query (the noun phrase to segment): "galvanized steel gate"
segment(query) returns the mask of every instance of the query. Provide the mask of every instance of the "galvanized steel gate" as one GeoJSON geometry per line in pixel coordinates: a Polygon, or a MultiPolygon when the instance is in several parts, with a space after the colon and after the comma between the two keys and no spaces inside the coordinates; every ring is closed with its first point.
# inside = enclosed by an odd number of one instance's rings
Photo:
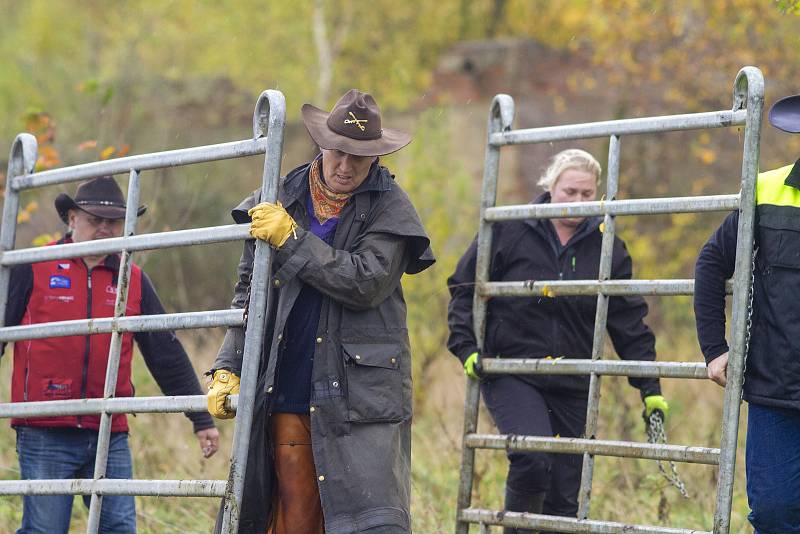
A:
{"type": "Polygon", "coordinates": [[[11,266],[49,260],[122,252],[114,317],[0,328],[0,341],[7,342],[41,338],[112,333],[103,399],[74,400],[0,404],[0,418],[93,414],[102,414],[93,479],[0,481],[0,495],[49,495],[64,494],[91,495],[87,534],[98,532],[102,495],[223,497],[225,504],[223,533],[237,533],[253,409],[257,374],[263,340],[265,310],[270,296],[268,280],[271,263],[271,249],[261,241],[257,242],[248,313],[250,318],[246,334],[240,396],[230,399],[231,409],[238,409],[228,480],[122,480],[105,478],[112,414],[157,412],[172,413],[206,411],[206,396],[115,398],[122,334],[128,332],[157,331],[243,325],[243,310],[219,310],[146,316],[124,317],[132,252],[137,251],[248,239],[248,225],[231,225],[147,234],[135,236],[141,171],[264,154],[265,158],[262,185],[262,198],[275,201],[277,194],[285,126],[285,98],[279,91],[267,90],[259,96],[253,118],[253,139],[135,156],[33,173],[37,155],[36,139],[28,134],[19,134],[12,146],[8,168],[0,241],[0,325],[4,324],[11,266]],[[130,175],[123,237],[45,247],[14,250],[20,192],[27,189],[122,173],[130,175]]]}
{"type": "Polygon", "coordinates": [[[619,532],[688,534],[697,530],[626,524],[588,519],[595,454],[719,465],[719,473],[713,534],[728,534],[729,528],[742,382],[748,300],[752,268],[754,206],[764,88],[762,73],[752,66],[740,70],[734,83],[733,110],[518,130],[512,130],[514,103],[509,95],[496,95],[490,111],[479,228],[473,322],[479,348],[483,346],[488,298],[502,297],[569,295],[598,295],[591,360],[485,359],[482,363],[485,374],[590,374],[590,390],[584,439],[476,434],[480,393],[477,381],[467,380],[460,487],[458,496],[456,534],[468,534],[470,523],[478,523],[483,533],[492,525],[586,533],[610,533],[619,532]],[[740,209],[735,275],[733,279],[733,310],[730,353],[720,449],[601,440],[596,438],[601,375],[703,379],[707,377],[704,363],[611,361],[603,360],[609,296],[619,295],[693,295],[693,280],[610,280],[615,215],[658,214],[688,212],[727,211],[740,209]],[[697,197],[617,200],[621,136],[648,133],[736,126],[745,124],[745,130],[740,194],[697,197]],[[603,216],[605,224],[598,281],[489,282],[492,222],[529,218],[576,217],[603,216]],[[606,137],[610,139],[605,200],[575,204],[550,204],[495,207],[500,147],[510,145],[606,137]],[[471,508],[475,449],[492,449],[562,453],[584,453],[578,518],[572,518],[471,508]]]}

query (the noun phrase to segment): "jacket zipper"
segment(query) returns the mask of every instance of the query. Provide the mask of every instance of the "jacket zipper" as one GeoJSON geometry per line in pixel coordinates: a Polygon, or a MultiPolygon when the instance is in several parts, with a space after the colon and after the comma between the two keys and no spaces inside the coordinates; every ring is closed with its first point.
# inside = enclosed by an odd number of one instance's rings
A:
{"type": "Polygon", "coordinates": [[[24,387],[23,397],[23,401],[28,402],[29,386],[29,381],[30,359],[30,351],[28,351],[27,363],[25,368],[24,387]]]}
{"type": "MultiPolygon", "coordinates": [[[[81,398],[86,398],[87,390],[88,371],[90,354],[90,342],[91,336],[87,334],[86,341],[84,359],[84,363],[82,371],[81,398]]],[[[92,319],[92,269],[88,269],[87,274],[87,319],[92,319]]],[[[77,418],[77,425],[79,428],[82,426],[81,421],[83,417],[79,415],[77,418]]]]}

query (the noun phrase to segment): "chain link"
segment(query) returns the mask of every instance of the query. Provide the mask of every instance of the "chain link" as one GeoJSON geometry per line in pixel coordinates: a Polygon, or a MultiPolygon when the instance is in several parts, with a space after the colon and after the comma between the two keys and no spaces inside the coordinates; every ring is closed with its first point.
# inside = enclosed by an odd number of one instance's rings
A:
{"type": "MultiPolygon", "coordinates": [[[[646,426],[648,442],[654,444],[667,444],[667,439],[666,430],[664,424],[664,420],[662,412],[658,410],[654,410],[646,421],[646,426]]],[[[688,499],[689,495],[685,485],[678,474],[675,462],[671,461],[667,462],[669,466],[669,472],[661,460],[657,461],[659,470],[666,480],[680,492],[681,496],[688,499]]]]}
{"type": "Polygon", "coordinates": [[[754,283],[756,268],[756,259],[758,251],[758,248],[754,246],[751,263],[751,277],[749,291],[747,315],[745,335],[744,349],[742,371],[742,390],[741,395],[743,395],[746,369],[750,343],[752,322],[754,293],[754,283]]]}

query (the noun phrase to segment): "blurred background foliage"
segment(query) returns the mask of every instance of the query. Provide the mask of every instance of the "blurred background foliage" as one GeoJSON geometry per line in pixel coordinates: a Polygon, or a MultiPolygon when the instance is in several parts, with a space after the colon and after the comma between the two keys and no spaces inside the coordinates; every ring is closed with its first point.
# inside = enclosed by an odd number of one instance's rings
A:
{"type": "MultiPolygon", "coordinates": [[[[19,131],[32,132],[39,142],[38,170],[134,154],[249,138],[253,106],[261,90],[274,87],[286,94],[288,115],[283,172],[310,159],[316,153],[298,116],[304,101],[327,109],[352,86],[375,94],[389,124],[414,132],[414,143],[385,160],[414,201],[430,234],[440,262],[426,273],[404,280],[415,359],[414,522],[418,532],[450,532],[454,513],[463,384],[458,365],[446,352],[446,278],[476,232],[488,108],[494,93],[511,93],[517,105],[516,128],[730,108],[733,79],[742,65],[758,65],[767,80],[767,103],[798,90],[800,22],[796,0],[441,0],[437,1],[351,0],[154,0],[130,1],[0,0],[4,28],[0,35],[0,147],[9,147],[19,131]]],[[[737,192],[741,160],[740,129],[623,138],[619,197],[674,196],[737,192]]],[[[138,227],[139,233],[231,223],[228,210],[260,183],[262,159],[248,158],[144,173],[142,199],[150,208],[138,227]]],[[[691,466],[685,470],[693,498],[685,502],[662,483],[651,463],[599,459],[592,517],[710,529],[715,471],[691,466]]],[[[225,308],[229,302],[240,245],[226,244],[137,254],[137,260],[151,275],[169,312],[225,308]]],[[[725,214],[623,218],[617,226],[634,257],[636,278],[691,278],[696,252],[725,214]]],[[[138,476],[225,478],[225,450],[210,463],[197,463],[190,438],[163,443],[161,418],[140,415],[133,423],[138,476]]],[[[675,407],[669,430],[674,443],[717,445],[721,394],[709,384],[668,382],[664,390],[675,407]]],[[[651,317],[662,360],[698,360],[690,298],[651,299],[651,317]]],[[[573,144],[555,143],[544,146],[507,148],[501,159],[500,202],[524,203],[538,193],[534,182],[552,154],[573,144]]],[[[203,532],[196,522],[213,518],[214,504],[202,499],[180,504],[174,500],[140,499],[139,513],[142,532],[203,532]]],[[[24,193],[16,246],[43,245],[65,232],[51,205],[56,193],[75,190],[73,184],[24,193]]],[[[619,379],[604,381],[601,435],[611,438],[643,440],[638,395],[619,379]]],[[[477,500],[499,507],[505,466],[501,455],[480,455],[477,500]]],[[[761,165],[767,169],[797,159],[800,141],[764,128],[761,165]]],[[[199,374],[213,361],[220,331],[182,333],[199,374]]],[[[17,478],[12,432],[0,431],[0,477],[17,478]]],[[[0,500],[0,532],[11,532],[21,512],[17,498],[0,500]]],[[[158,393],[141,364],[136,378],[139,394],[158,393]]],[[[591,140],[577,145],[591,150],[605,166],[607,141],[591,140]]],[[[734,502],[734,526],[745,529],[743,490],[734,502]]],[[[0,397],[7,400],[10,363],[0,366],[0,397]]],[[[176,436],[189,431],[180,418],[169,418],[176,436]]],[[[0,151],[0,182],[6,166],[0,151]]]]}

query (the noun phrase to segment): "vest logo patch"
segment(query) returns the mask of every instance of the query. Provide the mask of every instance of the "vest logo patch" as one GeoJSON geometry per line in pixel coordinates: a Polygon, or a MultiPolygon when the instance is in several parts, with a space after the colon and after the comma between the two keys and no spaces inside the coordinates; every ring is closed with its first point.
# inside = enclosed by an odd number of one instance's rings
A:
{"type": "Polygon", "coordinates": [[[51,288],[58,288],[67,289],[71,288],[71,280],[68,276],[54,275],[50,277],[49,286],[51,288]]]}
{"type": "Polygon", "coordinates": [[[69,270],[70,268],[70,263],[58,263],[56,267],[60,270],[69,270]]]}
{"type": "Polygon", "coordinates": [[[42,379],[42,393],[44,398],[49,399],[67,399],[72,398],[72,379],[42,379]]]}
{"type": "Polygon", "coordinates": [[[47,301],[70,302],[75,300],[75,295],[45,295],[44,300],[47,301]]]}

